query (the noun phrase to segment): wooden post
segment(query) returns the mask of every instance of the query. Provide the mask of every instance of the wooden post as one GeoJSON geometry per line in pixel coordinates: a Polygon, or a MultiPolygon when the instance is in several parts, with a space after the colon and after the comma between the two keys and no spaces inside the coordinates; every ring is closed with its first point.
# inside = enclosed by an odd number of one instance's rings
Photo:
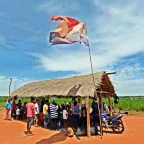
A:
{"type": "Polygon", "coordinates": [[[9,95],[10,97],[11,89],[12,78],[10,79],[9,90],[9,95]]]}
{"type": "Polygon", "coordinates": [[[90,123],[90,105],[89,96],[86,96],[86,102],[87,116],[87,136],[90,137],[91,136],[90,123]]]}
{"type": "MultiPolygon", "coordinates": [[[[101,114],[99,104],[98,105],[99,116],[100,124],[100,132],[101,138],[102,140],[103,130],[103,129],[101,121],[101,114]]],[[[98,101],[98,95],[97,91],[94,91],[94,95],[97,99],[98,101]]]]}
{"type": "Polygon", "coordinates": [[[109,107],[110,112],[110,116],[112,116],[112,106],[111,99],[110,95],[108,95],[109,107]]]}

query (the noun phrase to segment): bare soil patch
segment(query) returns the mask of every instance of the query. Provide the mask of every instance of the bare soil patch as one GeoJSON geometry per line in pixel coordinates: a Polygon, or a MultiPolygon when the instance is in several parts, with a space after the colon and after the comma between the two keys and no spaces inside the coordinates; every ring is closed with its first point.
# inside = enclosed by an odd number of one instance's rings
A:
{"type": "Polygon", "coordinates": [[[144,116],[143,114],[139,115],[125,115],[123,119],[125,127],[125,132],[122,134],[115,134],[110,131],[104,133],[103,138],[104,139],[100,139],[100,136],[93,136],[89,138],[87,137],[80,137],[80,139],[76,138],[77,137],[70,138],[65,135],[65,133],[56,131],[52,131],[39,127],[37,128],[33,127],[32,130],[34,134],[33,136],[26,136],[24,132],[26,131],[26,123],[19,121],[5,121],[4,119],[5,115],[5,111],[1,110],[3,111],[0,111],[0,144],[54,144],[52,143],[61,144],[75,144],[79,143],[88,144],[92,144],[100,142],[102,144],[107,144],[105,143],[114,144],[126,144],[131,143],[131,144],[135,143],[139,143],[140,144],[144,143],[144,116]]]}

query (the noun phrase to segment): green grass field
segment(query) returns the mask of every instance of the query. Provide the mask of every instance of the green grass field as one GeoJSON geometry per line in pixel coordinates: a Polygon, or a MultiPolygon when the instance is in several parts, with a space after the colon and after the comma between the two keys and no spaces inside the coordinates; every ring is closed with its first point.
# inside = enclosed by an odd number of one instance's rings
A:
{"type": "MultiPolygon", "coordinates": [[[[144,97],[120,97],[119,102],[119,104],[115,104],[115,108],[118,110],[125,111],[131,111],[140,112],[144,112],[144,97]]],[[[65,102],[70,102],[71,100],[71,98],[59,98],[51,97],[51,101],[52,99],[56,99],[54,100],[59,104],[63,104],[65,100],[65,102]]],[[[1,95],[0,100],[0,109],[3,109],[7,100],[7,97],[2,97],[1,95]]],[[[25,99],[21,99],[23,103],[25,102],[29,103],[27,102],[30,102],[30,99],[28,98],[23,98],[25,99]]],[[[108,100],[104,98],[103,100],[108,104],[108,100]]],[[[18,98],[17,102],[19,100],[18,98]]],[[[92,101],[93,100],[89,101],[92,102],[92,101]]],[[[113,98],[112,101],[113,103],[113,98]]]]}

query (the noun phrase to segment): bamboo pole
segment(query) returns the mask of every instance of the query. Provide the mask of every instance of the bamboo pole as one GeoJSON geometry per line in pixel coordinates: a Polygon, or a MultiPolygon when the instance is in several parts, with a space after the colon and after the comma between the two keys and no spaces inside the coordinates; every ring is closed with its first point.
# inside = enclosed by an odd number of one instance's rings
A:
{"type": "Polygon", "coordinates": [[[94,77],[93,69],[92,60],[91,53],[90,46],[88,46],[89,50],[89,54],[91,67],[92,77],[95,88],[96,88],[94,77]]]}
{"type": "Polygon", "coordinates": [[[90,137],[91,136],[90,123],[90,105],[89,96],[86,96],[86,102],[87,116],[87,136],[90,137]]]}
{"type": "MultiPolygon", "coordinates": [[[[91,53],[90,46],[88,46],[89,50],[89,54],[91,67],[92,76],[94,87],[95,85],[95,92],[97,88],[97,86],[96,88],[95,82],[93,70],[92,60],[91,53]]],[[[101,115],[99,107],[99,104],[98,106],[99,114],[100,123],[100,127],[101,139],[102,137],[102,130],[101,119],[101,115]]],[[[96,96],[97,98],[97,94],[96,92],[96,96]]]]}

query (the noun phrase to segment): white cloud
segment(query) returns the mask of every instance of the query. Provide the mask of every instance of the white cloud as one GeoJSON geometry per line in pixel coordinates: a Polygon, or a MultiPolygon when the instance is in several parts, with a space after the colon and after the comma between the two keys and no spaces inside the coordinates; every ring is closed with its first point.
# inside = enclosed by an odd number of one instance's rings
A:
{"type": "Polygon", "coordinates": [[[110,76],[112,80],[114,83],[115,88],[117,93],[119,94],[117,95],[126,96],[135,96],[133,95],[137,96],[142,95],[140,96],[144,95],[144,91],[143,87],[144,79],[143,77],[144,73],[144,69],[139,63],[135,62],[135,63],[132,61],[127,61],[126,63],[121,65],[116,68],[112,67],[112,69],[110,70],[114,71],[114,70],[118,73],[115,75],[110,76]]]}
{"type": "MultiPolygon", "coordinates": [[[[8,77],[0,75],[0,96],[8,96],[9,94],[9,89],[10,77],[8,77]]],[[[14,77],[16,78],[13,78],[11,86],[11,92],[27,83],[31,82],[33,80],[26,78],[21,78],[21,79],[14,77]]]]}
{"type": "Polygon", "coordinates": [[[80,7],[77,2],[66,0],[50,0],[52,1],[47,1],[43,2],[38,6],[37,10],[41,12],[46,12],[48,14],[52,13],[53,14],[58,14],[58,12],[60,16],[63,12],[64,13],[69,12],[71,8],[72,11],[78,11],[80,7]]]}
{"type": "Polygon", "coordinates": [[[9,44],[8,43],[8,42],[5,36],[0,34],[0,45],[1,45],[9,49],[13,49],[13,47],[9,44]]]}
{"type": "MultiPolygon", "coordinates": [[[[143,20],[144,14],[144,4],[141,0],[133,1],[126,1],[122,0],[116,1],[112,1],[112,3],[108,3],[108,1],[102,0],[93,0],[93,3],[96,8],[96,16],[92,18],[89,17],[87,21],[92,21],[92,26],[93,31],[89,31],[89,37],[91,45],[92,51],[92,56],[94,71],[104,70],[108,70],[111,66],[115,65],[120,61],[128,56],[131,56],[140,53],[144,52],[143,38],[144,32],[144,18],[143,20]]],[[[38,58],[40,65],[47,71],[72,71],[80,73],[78,74],[86,73],[90,73],[90,66],[88,53],[88,49],[77,44],[75,45],[71,45],[66,51],[66,48],[59,50],[59,46],[53,46],[51,49],[51,53],[39,54],[31,54],[38,58]]],[[[143,79],[138,78],[133,76],[135,73],[140,74],[143,69],[138,63],[134,62],[132,66],[123,65],[116,70],[111,68],[114,71],[118,71],[122,72],[114,77],[118,78],[116,80],[119,84],[117,85],[120,94],[140,94],[144,93],[144,91],[142,88],[143,79]],[[126,91],[126,86],[127,82],[129,85],[129,87],[126,91]],[[135,83],[139,84],[134,88],[135,83]],[[136,69],[133,72],[133,67],[136,69]]],[[[56,5],[56,9],[47,9],[51,6],[52,2],[41,5],[40,10],[48,13],[52,13],[56,11],[61,10],[62,4],[56,5]]]]}
{"type": "MultiPolygon", "coordinates": [[[[138,5],[140,1],[135,1],[135,3],[127,3],[126,5],[122,3],[106,4],[101,1],[97,1],[99,5],[95,7],[101,8],[101,13],[98,15],[96,15],[96,20],[92,26],[94,31],[89,32],[89,35],[91,43],[92,50],[92,54],[94,69],[96,70],[100,68],[103,68],[107,66],[115,63],[122,58],[141,52],[144,52],[143,39],[144,31],[143,27],[144,23],[143,15],[139,11],[144,11],[142,5],[138,5]],[[137,15],[134,14],[137,12],[137,15]]],[[[43,55],[38,54],[37,56],[45,69],[49,71],[78,71],[82,72],[89,69],[89,63],[88,50],[85,48],[79,48],[81,46],[76,45],[78,48],[71,52],[70,48],[67,49],[67,51],[63,50],[63,49],[57,53],[51,47],[51,56],[48,54],[41,54],[43,55]]],[[[63,5],[59,4],[58,8],[63,5]]],[[[72,49],[76,46],[73,44],[72,49]]],[[[59,47],[58,45],[53,47],[59,47]]]]}

